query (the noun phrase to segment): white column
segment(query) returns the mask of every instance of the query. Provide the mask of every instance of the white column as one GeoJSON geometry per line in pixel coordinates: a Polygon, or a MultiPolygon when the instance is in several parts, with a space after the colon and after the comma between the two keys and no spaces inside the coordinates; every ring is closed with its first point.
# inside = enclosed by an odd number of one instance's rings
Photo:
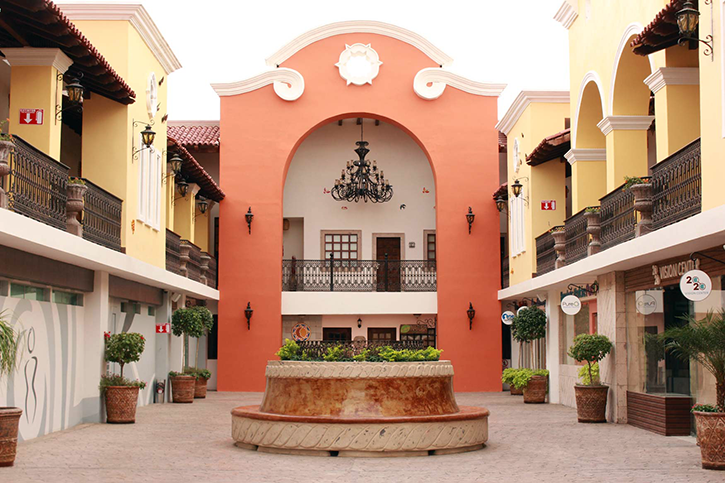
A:
{"type": "Polygon", "coordinates": [[[85,302],[83,332],[83,362],[82,391],[83,399],[82,406],[83,422],[100,422],[104,419],[102,409],[102,401],[98,386],[105,367],[104,354],[104,332],[108,330],[109,306],[109,273],[100,271],[96,271],[94,275],[94,291],[84,297],[85,302]]]}
{"type": "Polygon", "coordinates": [[[559,387],[560,389],[560,368],[559,327],[560,323],[559,316],[559,290],[549,290],[547,294],[546,303],[546,312],[548,321],[546,345],[546,368],[550,371],[549,382],[549,402],[559,404],[560,400],[559,387]]]}
{"type": "MultiPolygon", "coordinates": [[[[155,339],[154,349],[156,382],[151,380],[152,390],[155,390],[154,383],[160,381],[164,382],[168,380],[168,373],[170,369],[169,350],[171,334],[155,334],[155,339]]],[[[156,310],[156,325],[160,325],[171,322],[171,300],[168,292],[164,292],[162,303],[156,310]]],[[[167,382],[166,387],[165,397],[167,397],[170,390],[169,384],[167,382]]]]}

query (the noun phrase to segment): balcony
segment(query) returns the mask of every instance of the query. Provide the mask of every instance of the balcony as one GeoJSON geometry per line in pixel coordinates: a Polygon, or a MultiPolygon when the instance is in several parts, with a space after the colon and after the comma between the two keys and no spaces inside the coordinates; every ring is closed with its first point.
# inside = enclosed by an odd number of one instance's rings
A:
{"type": "Polygon", "coordinates": [[[567,264],[571,264],[599,251],[607,249],[685,219],[701,212],[701,158],[700,139],[697,139],[651,168],[651,176],[642,178],[651,185],[651,199],[646,197],[637,198],[634,191],[623,184],[600,199],[599,217],[593,216],[587,218],[587,211],[595,211],[597,207],[586,208],[565,221],[565,250],[560,254],[555,252],[553,236],[548,231],[536,238],[537,258],[537,276],[553,270],[558,256],[567,264]]]}
{"type": "Polygon", "coordinates": [[[166,233],[166,270],[185,277],[213,288],[217,288],[217,264],[216,259],[207,253],[202,251],[200,248],[187,240],[183,240],[180,236],[167,228],[166,233]]]}
{"type": "Polygon", "coordinates": [[[414,260],[292,260],[283,260],[282,275],[282,291],[287,292],[433,292],[437,290],[436,261],[414,260]]]}
{"type": "Polygon", "coordinates": [[[69,167],[57,161],[34,147],[17,136],[13,136],[13,147],[8,159],[9,173],[1,183],[7,195],[8,209],[53,227],[79,235],[87,240],[117,251],[121,251],[121,226],[122,200],[104,190],[87,179],[82,180],[85,189],[81,202],[69,204],[68,192],[69,184],[69,167]]]}

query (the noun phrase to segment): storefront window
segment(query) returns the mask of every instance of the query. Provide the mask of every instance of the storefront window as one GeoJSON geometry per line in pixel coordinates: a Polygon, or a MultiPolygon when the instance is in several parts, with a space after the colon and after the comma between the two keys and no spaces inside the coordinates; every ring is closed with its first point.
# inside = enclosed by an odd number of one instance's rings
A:
{"type": "Polygon", "coordinates": [[[587,334],[596,332],[596,301],[582,301],[582,306],[580,311],[575,315],[567,315],[560,311],[560,352],[560,358],[561,364],[566,364],[573,365],[577,363],[568,354],[568,349],[572,344],[575,337],[580,334],[587,334]]]}

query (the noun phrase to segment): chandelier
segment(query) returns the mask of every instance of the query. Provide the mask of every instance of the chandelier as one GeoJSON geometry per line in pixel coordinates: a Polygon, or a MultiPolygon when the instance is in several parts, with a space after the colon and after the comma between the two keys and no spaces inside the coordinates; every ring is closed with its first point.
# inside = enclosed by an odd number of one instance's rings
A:
{"type": "Polygon", "coordinates": [[[364,141],[362,120],[360,120],[361,130],[361,141],[355,142],[358,147],[354,150],[360,159],[348,161],[346,168],[342,170],[341,178],[337,179],[331,193],[332,197],[337,201],[357,202],[361,200],[365,202],[381,203],[391,201],[393,194],[393,187],[384,177],[383,171],[378,169],[375,159],[371,162],[364,158],[371,151],[367,148],[368,142],[364,141]]]}

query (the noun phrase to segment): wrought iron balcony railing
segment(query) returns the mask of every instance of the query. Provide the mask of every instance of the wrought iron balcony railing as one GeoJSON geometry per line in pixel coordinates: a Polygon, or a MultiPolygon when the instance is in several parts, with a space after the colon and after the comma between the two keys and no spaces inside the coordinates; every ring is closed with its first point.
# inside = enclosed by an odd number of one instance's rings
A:
{"type": "Polygon", "coordinates": [[[553,236],[548,229],[546,232],[536,238],[536,254],[537,268],[536,272],[537,276],[553,271],[555,267],[555,263],[557,256],[554,247],[555,244],[553,236]]]}
{"type": "Polygon", "coordinates": [[[508,256],[504,256],[501,261],[501,285],[503,289],[509,287],[509,260],[508,256]]]}
{"type": "Polygon", "coordinates": [[[437,291],[436,261],[414,260],[302,260],[283,260],[282,291],[353,292],[424,292],[437,291]]]}
{"type": "Polygon", "coordinates": [[[122,200],[94,184],[90,180],[84,179],[87,189],[84,195],[83,228],[83,238],[116,251],[121,251],[121,232],[122,200]]]}
{"type": "Polygon", "coordinates": [[[207,285],[213,288],[217,288],[217,263],[214,257],[203,251],[197,246],[186,240],[182,240],[180,236],[167,228],[166,233],[166,270],[193,280],[207,285]]]}
{"type": "Polygon", "coordinates": [[[635,229],[637,222],[637,218],[634,206],[634,196],[633,191],[625,188],[625,183],[600,199],[601,207],[600,215],[601,225],[601,237],[602,251],[619,244],[632,239],[635,237],[635,229]]]}
{"type": "Polygon", "coordinates": [[[689,144],[651,168],[653,189],[653,228],[658,229],[687,218],[701,212],[701,144],[699,138],[689,144]]]}
{"type": "Polygon", "coordinates": [[[569,218],[565,222],[566,244],[565,253],[566,263],[570,264],[587,257],[587,244],[588,246],[587,222],[584,216],[585,210],[583,209],[569,218]]]}

